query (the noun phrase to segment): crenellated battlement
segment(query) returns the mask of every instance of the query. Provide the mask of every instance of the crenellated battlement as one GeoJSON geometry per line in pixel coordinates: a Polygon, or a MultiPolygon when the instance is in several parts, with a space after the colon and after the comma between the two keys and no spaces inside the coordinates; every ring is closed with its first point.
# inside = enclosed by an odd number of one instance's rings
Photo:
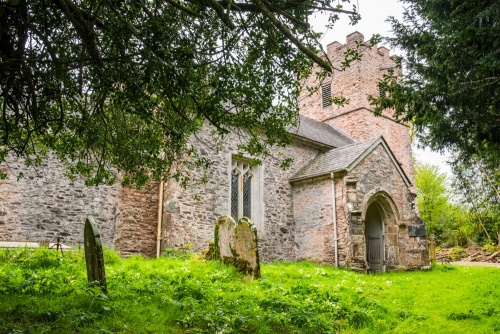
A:
{"type": "Polygon", "coordinates": [[[408,126],[398,122],[394,116],[394,111],[389,109],[382,112],[382,117],[375,117],[369,100],[369,96],[379,97],[380,92],[378,83],[391,71],[400,76],[401,72],[397,62],[397,57],[390,54],[390,50],[383,46],[369,46],[362,33],[354,32],[346,36],[345,44],[336,41],[327,45],[326,55],[332,63],[334,69],[332,75],[321,80],[314,74],[303,82],[303,90],[299,98],[300,113],[308,117],[337,127],[359,140],[371,138],[382,135],[388,143],[412,181],[413,181],[413,173],[410,136],[408,126]],[[349,49],[357,50],[363,58],[359,61],[353,61],[348,68],[342,69],[342,64],[349,49]],[[349,103],[342,106],[328,104],[329,96],[336,97],[343,97],[349,100],[349,103]],[[310,95],[306,87],[319,87],[315,94],[310,95]]]}
{"type": "MultiPolygon", "coordinates": [[[[331,76],[319,81],[314,74],[304,82],[304,87],[319,87],[317,93],[310,96],[308,91],[304,89],[299,99],[299,104],[302,114],[319,121],[325,121],[345,113],[362,108],[372,111],[368,96],[379,96],[378,82],[382,80],[384,75],[390,70],[396,71],[397,76],[402,73],[397,66],[397,57],[390,55],[390,50],[383,46],[379,47],[375,46],[370,47],[362,34],[357,32],[347,35],[345,44],[336,41],[327,45],[327,56],[333,64],[334,70],[331,76]],[[331,84],[331,95],[335,97],[343,96],[351,102],[344,106],[331,105],[326,107],[323,102],[323,95],[325,91],[322,87],[331,84]],[[342,64],[349,49],[357,50],[362,56],[362,61],[351,62],[351,66],[342,71],[342,64]]],[[[385,111],[384,116],[393,119],[393,111],[385,111]]]]}

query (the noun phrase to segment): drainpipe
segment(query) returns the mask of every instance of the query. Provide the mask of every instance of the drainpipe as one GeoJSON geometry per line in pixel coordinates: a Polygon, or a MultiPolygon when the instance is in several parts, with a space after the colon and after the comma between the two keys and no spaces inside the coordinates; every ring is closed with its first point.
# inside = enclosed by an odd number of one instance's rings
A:
{"type": "Polygon", "coordinates": [[[335,259],[335,267],[339,268],[338,267],[338,258],[339,260],[338,253],[338,246],[337,225],[336,208],[335,187],[334,178],[334,174],[332,171],[330,175],[331,177],[331,184],[332,204],[332,217],[334,228],[334,239],[335,259]]]}
{"type": "Polygon", "coordinates": [[[162,237],[161,238],[162,228],[162,224],[163,204],[163,194],[164,182],[160,180],[159,189],[159,194],[158,199],[159,197],[158,208],[158,217],[157,242],[156,257],[159,258],[160,256],[161,241],[162,237]]]}

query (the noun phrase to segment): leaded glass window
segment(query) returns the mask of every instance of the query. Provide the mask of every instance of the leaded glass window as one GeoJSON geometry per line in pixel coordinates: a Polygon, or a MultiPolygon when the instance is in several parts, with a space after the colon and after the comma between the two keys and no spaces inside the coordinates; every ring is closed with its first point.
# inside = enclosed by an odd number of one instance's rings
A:
{"type": "Polygon", "coordinates": [[[236,221],[238,220],[238,212],[239,192],[238,190],[239,186],[239,174],[233,170],[232,174],[231,175],[231,214],[232,218],[236,221]]]}
{"type": "Polygon", "coordinates": [[[247,162],[233,160],[232,164],[231,183],[231,201],[230,205],[231,209],[231,215],[235,221],[244,216],[252,219],[252,182],[254,175],[252,168],[247,162]]]}
{"type": "Polygon", "coordinates": [[[250,218],[251,218],[251,178],[252,178],[251,174],[247,172],[243,177],[243,216],[250,218]]]}

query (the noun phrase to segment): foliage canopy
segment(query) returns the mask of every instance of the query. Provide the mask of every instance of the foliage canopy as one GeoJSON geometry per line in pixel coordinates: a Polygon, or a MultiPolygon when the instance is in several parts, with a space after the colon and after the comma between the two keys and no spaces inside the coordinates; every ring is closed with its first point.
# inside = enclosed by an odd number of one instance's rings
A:
{"type": "Polygon", "coordinates": [[[500,244],[500,169],[498,164],[486,164],[484,161],[474,158],[467,161],[455,161],[453,165],[454,176],[453,186],[463,203],[470,211],[471,222],[478,227],[479,233],[477,233],[474,241],[482,243],[495,243],[500,244]]]}
{"type": "Polygon", "coordinates": [[[447,214],[448,198],[448,193],[446,185],[446,174],[439,172],[439,166],[422,163],[417,163],[415,167],[415,183],[417,190],[417,197],[420,216],[426,224],[429,234],[435,234],[439,228],[439,223],[442,217],[447,214]]]}
{"type": "Polygon", "coordinates": [[[400,118],[413,123],[422,143],[439,150],[450,149],[459,153],[461,159],[466,159],[475,154],[490,161],[497,161],[500,156],[500,25],[500,3],[493,1],[451,0],[403,0],[405,7],[404,17],[402,21],[390,18],[395,37],[391,39],[393,46],[400,48],[406,53],[406,76],[401,80],[388,76],[382,85],[390,93],[384,98],[376,99],[376,109],[380,112],[383,108],[392,107],[400,118]]]}
{"type": "Polygon", "coordinates": [[[317,55],[320,45],[307,20],[315,10],[329,13],[329,24],[333,25],[339,14],[348,14],[354,22],[359,18],[354,7],[347,11],[336,1],[303,0],[299,1],[242,0],[238,2],[209,0],[120,1],[72,0],[41,1],[9,0],[0,2],[0,163],[10,151],[28,158],[29,163],[37,164],[47,151],[53,151],[71,166],[71,171],[85,176],[89,184],[115,181],[117,170],[131,176],[124,181],[142,185],[149,179],[161,180],[172,176],[186,182],[189,168],[208,164],[208,159],[198,154],[188,141],[207,121],[215,128],[214,141],[237,129],[245,131],[246,139],[239,148],[253,156],[267,152],[269,145],[287,143],[290,139],[285,129],[287,125],[297,121],[296,99],[299,89],[297,80],[310,74],[312,61],[331,72],[331,63],[317,55]]]}

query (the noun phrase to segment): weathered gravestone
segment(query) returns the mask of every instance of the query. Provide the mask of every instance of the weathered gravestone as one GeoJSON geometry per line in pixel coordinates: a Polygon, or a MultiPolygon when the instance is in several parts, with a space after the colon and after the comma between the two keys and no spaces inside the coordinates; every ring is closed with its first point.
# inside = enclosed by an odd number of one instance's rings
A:
{"type": "Polygon", "coordinates": [[[248,218],[242,218],[236,223],[230,216],[224,215],[217,220],[215,227],[215,258],[220,260],[225,264],[232,265],[236,267],[238,271],[251,275],[255,278],[260,278],[260,264],[258,252],[257,233],[256,229],[248,218]]]}
{"type": "Polygon", "coordinates": [[[87,217],[86,220],[84,230],[84,244],[86,264],[88,281],[91,282],[96,282],[102,289],[104,293],[107,293],[107,288],[105,274],[104,260],[102,246],[100,237],[100,233],[96,224],[92,217],[87,217]]]}

